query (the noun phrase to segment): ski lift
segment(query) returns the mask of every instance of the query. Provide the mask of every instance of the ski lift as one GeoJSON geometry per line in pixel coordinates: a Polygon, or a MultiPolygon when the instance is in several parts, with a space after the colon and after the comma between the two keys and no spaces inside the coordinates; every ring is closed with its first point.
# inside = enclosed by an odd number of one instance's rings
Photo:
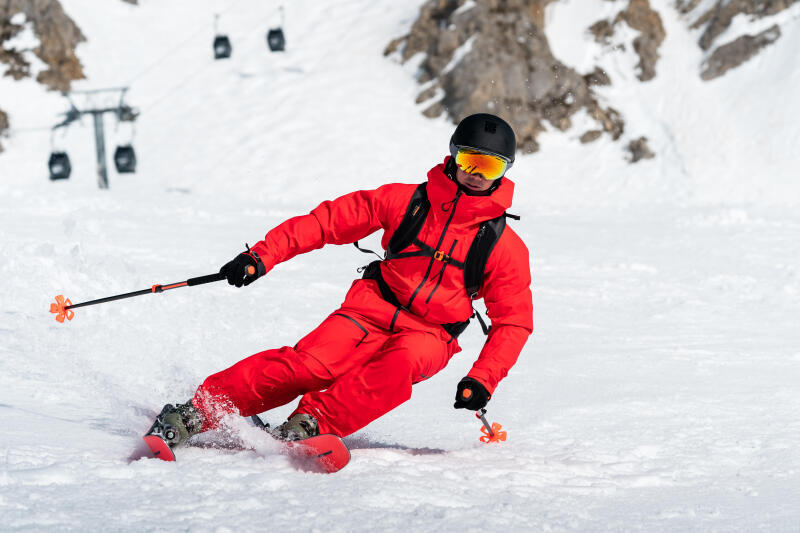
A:
{"type": "Polygon", "coordinates": [[[285,50],[285,38],[282,29],[279,27],[268,30],[270,31],[267,34],[267,42],[269,47],[272,52],[283,51],[285,50]]]}
{"type": "Polygon", "coordinates": [[[283,51],[285,50],[285,37],[282,28],[284,24],[284,13],[283,6],[279,6],[280,18],[280,24],[275,28],[270,29],[267,34],[267,44],[272,52],[283,51]]]}
{"type": "Polygon", "coordinates": [[[232,53],[232,46],[230,40],[227,35],[221,34],[218,29],[218,25],[219,15],[217,14],[214,19],[214,27],[215,37],[213,43],[214,59],[216,60],[229,58],[232,53]]]}
{"type": "Polygon", "coordinates": [[[229,39],[226,35],[217,35],[214,40],[213,45],[214,56],[215,60],[224,59],[229,58],[232,53],[232,46],[229,39]]]}
{"type": "Polygon", "coordinates": [[[50,174],[50,179],[54,181],[56,180],[69,179],[71,172],[71,164],[68,156],[66,152],[53,152],[50,156],[48,163],[50,174]]]}
{"type": "Polygon", "coordinates": [[[131,144],[126,145],[121,145],[116,148],[114,155],[114,162],[118,173],[135,173],[137,162],[135,152],[131,144]]]}

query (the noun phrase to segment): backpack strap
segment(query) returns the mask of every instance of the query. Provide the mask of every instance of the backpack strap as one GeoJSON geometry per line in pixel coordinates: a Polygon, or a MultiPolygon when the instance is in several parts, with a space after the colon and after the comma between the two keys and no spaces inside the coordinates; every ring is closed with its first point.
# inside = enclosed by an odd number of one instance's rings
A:
{"type": "Polygon", "coordinates": [[[482,284],[486,265],[490,254],[506,227],[506,213],[493,219],[485,221],[481,224],[468,251],[465,261],[464,273],[465,287],[470,299],[476,299],[482,284]]]}
{"type": "MultiPolygon", "coordinates": [[[[414,191],[402,220],[390,239],[384,258],[373,251],[361,248],[356,241],[355,246],[364,253],[373,253],[383,260],[419,256],[430,257],[464,270],[465,291],[472,301],[476,298],[483,283],[484,273],[491,252],[505,229],[507,217],[519,220],[518,216],[505,213],[495,218],[481,223],[469,249],[464,262],[457,261],[443,251],[437,250],[417,239],[430,209],[430,203],[427,193],[427,182],[422,182],[414,191]],[[418,250],[410,252],[401,252],[414,243],[418,250]]],[[[364,272],[364,279],[377,279],[383,298],[399,308],[406,309],[400,303],[380,275],[379,261],[375,261],[369,265],[358,270],[364,272]]],[[[468,320],[451,324],[442,325],[453,337],[457,337],[469,324],[468,320]]],[[[492,328],[486,326],[479,313],[473,309],[473,317],[477,317],[485,335],[492,328]]]]}
{"type": "Polygon", "coordinates": [[[415,238],[414,238],[411,243],[415,245],[420,249],[416,251],[399,253],[393,254],[390,258],[423,257],[431,257],[438,261],[440,261],[454,266],[461,269],[466,268],[464,263],[453,258],[443,250],[437,250],[423,242],[415,238]]]}
{"type": "Polygon", "coordinates": [[[423,226],[430,208],[430,203],[427,193],[427,182],[422,182],[415,190],[407,207],[406,212],[400,224],[393,234],[387,246],[386,259],[392,259],[398,257],[398,252],[406,248],[413,243],[417,243],[417,237],[423,226]]]}
{"type": "MultiPolygon", "coordinates": [[[[417,252],[407,253],[397,253],[413,243],[422,248],[428,247],[416,239],[423,226],[430,208],[430,204],[427,194],[427,181],[417,186],[410,200],[403,218],[391,237],[383,256],[372,250],[359,247],[359,240],[353,243],[356,248],[363,253],[374,254],[381,259],[390,259],[423,255],[417,252]]],[[[427,257],[433,257],[435,251],[431,250],[427,257]]]]}
{"type": "Polygon", "coordinates": [[[430,209],[430,202],[427,195],[427,181],[417,187],[410,201],[403,219],[393,234],[387,246],[386,259],[392,259],[414,257],[431,257],[438,261],[450,264],[463,270],[465,264],[452,258],[449,254],[442,250],[437,250],[417,238],[424,224],[430,209]],[[407,252],[401,252],[412,244],[416,246],[418,250],[407,252]]]}

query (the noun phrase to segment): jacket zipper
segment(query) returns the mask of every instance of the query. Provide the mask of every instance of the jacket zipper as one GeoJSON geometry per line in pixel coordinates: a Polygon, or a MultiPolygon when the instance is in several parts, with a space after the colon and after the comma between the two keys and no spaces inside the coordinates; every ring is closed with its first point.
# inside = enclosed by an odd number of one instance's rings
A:
{"type": "MultiPolygon", "coordinates": [[[[450,215],[447,220],[435,249],[438,250],[442,244],[444,240],[446,232],[453,218],[457,205],[457,203],[462,193],[461,189],[458,189],[452,203],[450,215]]],[[[415,298],[428,279],[435,259],[431,257],[429,264],[423,279],[410,298],[406,306],[409,310],[415,298]]]]}

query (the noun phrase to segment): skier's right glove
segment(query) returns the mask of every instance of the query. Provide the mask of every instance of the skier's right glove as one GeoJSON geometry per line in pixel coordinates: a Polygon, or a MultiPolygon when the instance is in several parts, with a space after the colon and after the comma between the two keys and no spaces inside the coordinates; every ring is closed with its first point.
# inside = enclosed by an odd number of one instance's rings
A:
{"type": "Polygon", "coordinates": [[[458,383],[455,401],[454,408],[459,409],[464,408],[475,411],[485,407],[492,395],[488,391],[480,382],[473,378],[466,376],[458,383]]]}
{"type": "Polygon", "coordinates": [[[246,286],[265,274],[266,269],[263,263],[257,254],[248,247],[247,251],[240,253],[232,260],[224,265],[220,270],[220,274],[224,275],[230,285],[234,285],[238,287],[246,286]]]}

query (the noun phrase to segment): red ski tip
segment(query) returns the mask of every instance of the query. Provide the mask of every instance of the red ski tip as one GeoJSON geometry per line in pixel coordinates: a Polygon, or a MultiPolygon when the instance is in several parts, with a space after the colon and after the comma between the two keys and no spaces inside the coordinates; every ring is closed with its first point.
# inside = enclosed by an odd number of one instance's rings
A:
{"type": "Polygon", "coordinates": [[[171,449],[164,440],[157,436],[153,435],[148,435],[143,437],[143,439],[152,453],[154,458],[160,459],[166,461],[175,461],[175,456],[171,449]]]}
{"type": "Polygon", "coordinates": [[[350,460],[350,452],[339,437],[331,434],[323,434],[298,441],[290,441],[286,443],[288,454],[295,467],[307,472],[326,473],[334,473],[345,467],[350,460]]]}
{"type": "Polygon", "coordinates": [[[56,302],[50,304],[50,313],[58,315],[54,318],[60,323],[64,323],[65,318],[70,321],[74,318],[74,313],[72,310],[64,308],[72,305],[72,303],[69,299],[65,299],[63,295],[57,295],[55,298],[56,302]]]}

